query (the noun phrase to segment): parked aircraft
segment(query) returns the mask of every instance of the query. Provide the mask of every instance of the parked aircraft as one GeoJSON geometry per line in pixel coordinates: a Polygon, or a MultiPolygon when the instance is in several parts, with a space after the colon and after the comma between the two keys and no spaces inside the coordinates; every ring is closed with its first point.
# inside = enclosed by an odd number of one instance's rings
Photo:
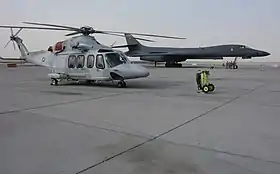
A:
{"type": "Polygon", "coordinates": [[[180,67],[183,65],[177,62],[185,61],[188,59],[223,59],[223,57],[240,57],[243,59],[250,59],[253,57],[262,57],[270,55],[270,53],[260,50],[254,49],[244,45],[234,44],[220,45],[203,47],[193,48],[184,48],[162,47],[151,47],[143,45],[134,38],[130,33],[125,33],[127,45],[114,46],[113,48],[121,48],[128,47],[128,51],[124,53],[130,57],[140,57],[140,60],[151,61],[155,62],[155,67],[157,62],[166,62],[165,67],[180,67]]]}

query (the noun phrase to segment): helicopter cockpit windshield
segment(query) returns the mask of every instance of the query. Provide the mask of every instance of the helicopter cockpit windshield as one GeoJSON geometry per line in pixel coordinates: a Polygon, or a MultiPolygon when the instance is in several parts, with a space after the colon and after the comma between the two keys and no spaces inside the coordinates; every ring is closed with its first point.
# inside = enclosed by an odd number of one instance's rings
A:
{"type": "Polygon", "coordinates": [[[121,64],[125,64],[129,62],[128,61],[127,58],[123,55],[122,55],[119,53],[107,53],[106,55],[105,53],[106,60],[108,64],[111,68],[117,66],[121,64]]]}

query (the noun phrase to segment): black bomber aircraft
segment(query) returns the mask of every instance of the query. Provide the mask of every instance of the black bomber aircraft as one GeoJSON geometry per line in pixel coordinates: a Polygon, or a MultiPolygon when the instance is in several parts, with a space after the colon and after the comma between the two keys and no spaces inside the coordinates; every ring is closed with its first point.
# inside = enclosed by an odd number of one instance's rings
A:
{"type": "Polygon", "coordinates": [[[245,45],[233,44],[220,45],[203,47],[193,48],[185,48],[163,47],[150,47],[143,45],[134,38],[130,33],[125,33],[125,37],[126,39],[127,45],[114,46],[113,48],[122,48],[127,47],[128,51],[124,53],[130,57],[140,57],[140,60],[149,61],[155,62],[155,67],[157,62],[166,62],[165,67],[182,67],[182,64],[177,62],[182,62],[188,59],[223,59],[223,57],[240,57],[243,59],[250,59],[253,57],[263,57],[271,55],[268,52],[251,48],[245,45]]]}

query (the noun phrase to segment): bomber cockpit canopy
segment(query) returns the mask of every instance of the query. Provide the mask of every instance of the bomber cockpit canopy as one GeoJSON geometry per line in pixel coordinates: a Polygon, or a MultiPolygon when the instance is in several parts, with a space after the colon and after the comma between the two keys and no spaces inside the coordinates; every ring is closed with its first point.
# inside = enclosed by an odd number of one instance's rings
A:
{"type": "Polygon", "coordinates": [[[242,49],[246,48],[250,48],[250,47],[243,45],[241,45],[240,48],[244,48],[242,49]]]}

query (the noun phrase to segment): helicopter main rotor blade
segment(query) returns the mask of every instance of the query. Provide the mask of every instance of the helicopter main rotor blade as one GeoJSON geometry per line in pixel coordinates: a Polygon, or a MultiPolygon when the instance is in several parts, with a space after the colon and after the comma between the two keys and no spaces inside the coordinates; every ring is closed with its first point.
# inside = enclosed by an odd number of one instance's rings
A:
{"type": "MultiPolygon", "coordinates": [[[[112,36],[126,37],[123,35],[115,34],[111,33],[107,33],[102,31],[97,31],[97,33],[101,34],[114,35],[112,36]]],[[[135,37],[135,39],[136,39],[149,42],[155,42],[155,41],[147,39],[146,39],[135,37]]],[[[73,32],[65,35],[66,36],[70,36],[78,34],[80,34],[80,32],[73,32]]]]}
{"type": "MultiPolygon", "coordinates": [[[[135,37],[135,39],[136,39],[149,42],[155,42],[155,41],[147,39],[135,37]]],[[[113,36],[126,37],[123,35],[116,34],[110,33],[102,33],[104,34],[113,35],[113,36]]]]}
{"type": "Polygon", "coordinates": [[[19,33],[23,28],[20,28],[16,33],[14,36],[17,36],[19,33]]]}
{"type": "Polygon", "coordinates": [[[110,33],[115,33],[122,34],[129,33],[135,35],[145,36],[156,37],[166,38],[173,39],[186,39],[186,38],[171,36],[157,35],[151,34],[147,34],[139,33],[125,32],[119,32],[109,31],[105,31],[103,32],[110,33]]]}
{"type": "MultiPolygon", "coordinates": [[[[173,39],[186,39],[186,38],[171,36],[158,35],[152,34],[135,33],[127,32],[111,31],[96,30],[92,30],[91,33],[101,33],[106,34],[104,33],[120,34],[131,33],[129,34],[144,36],[157,37],[173,39]]],[[[58,27],[68,29],[71,31],[76,31],[81,33],[81,29],[79,28],[67,26],[54,24],[39,23],[35,22],[22,22],[26,24],[39,25],[45,26],[58,27]]],[[[75,35],[73,34],[75,33],[71,34],[71,35],[75,35]]]]}
{"type": "Polygon", "coordinates": [[[51,30],[57,30],[66,31],[70,31],[67,29],[60,28],[56,28],[42,27],[32,27],[18,26],[14,26],[10,25],[12,26],[8,25],[0,25],[0,28],[16,28],[31,29],[36,29],[51,30]]]}
{"type": "MultiPolygon", "coordinates": [[[[122,34],[129,33],[134,35],[145,36],[156,37],[172,39],[187,39],[182,37],[168,36],[152,34],[134,33],[129,32],[111,31],[96,30],[92,29],[89,33],[90,34],[96,33],[107,34],[111,33],[112,34],[122,34]]],[[[62,30],[60,29],[64,28],[64,30],[75,31],[78,33],[72,33],[65,35],[68,36],[74,35],[79,33],[83,33],[83,31],[79,28],[62,25],[52,24],[43,23],[33,22],[22,22],[25,24],[40,25],[52,27],[57,27],[62,28],[57,30],[62,30]]]]}
{"type": "Polygon", "coordinates": [[[76,31],[79,31],[81,29],[78,28],[61,25],[51,24],[42,23],[32,22],[22,22],[26,24],[39,25],[45,26],[56,27],[68,29],[74,31],[72,30],[76,31]]]}
{"type": "Polygon", "coordinates": [[[70,36],[78,34],[80,34],[80,32],[73,32],[65,35],[66,36],[70,36]]]}

